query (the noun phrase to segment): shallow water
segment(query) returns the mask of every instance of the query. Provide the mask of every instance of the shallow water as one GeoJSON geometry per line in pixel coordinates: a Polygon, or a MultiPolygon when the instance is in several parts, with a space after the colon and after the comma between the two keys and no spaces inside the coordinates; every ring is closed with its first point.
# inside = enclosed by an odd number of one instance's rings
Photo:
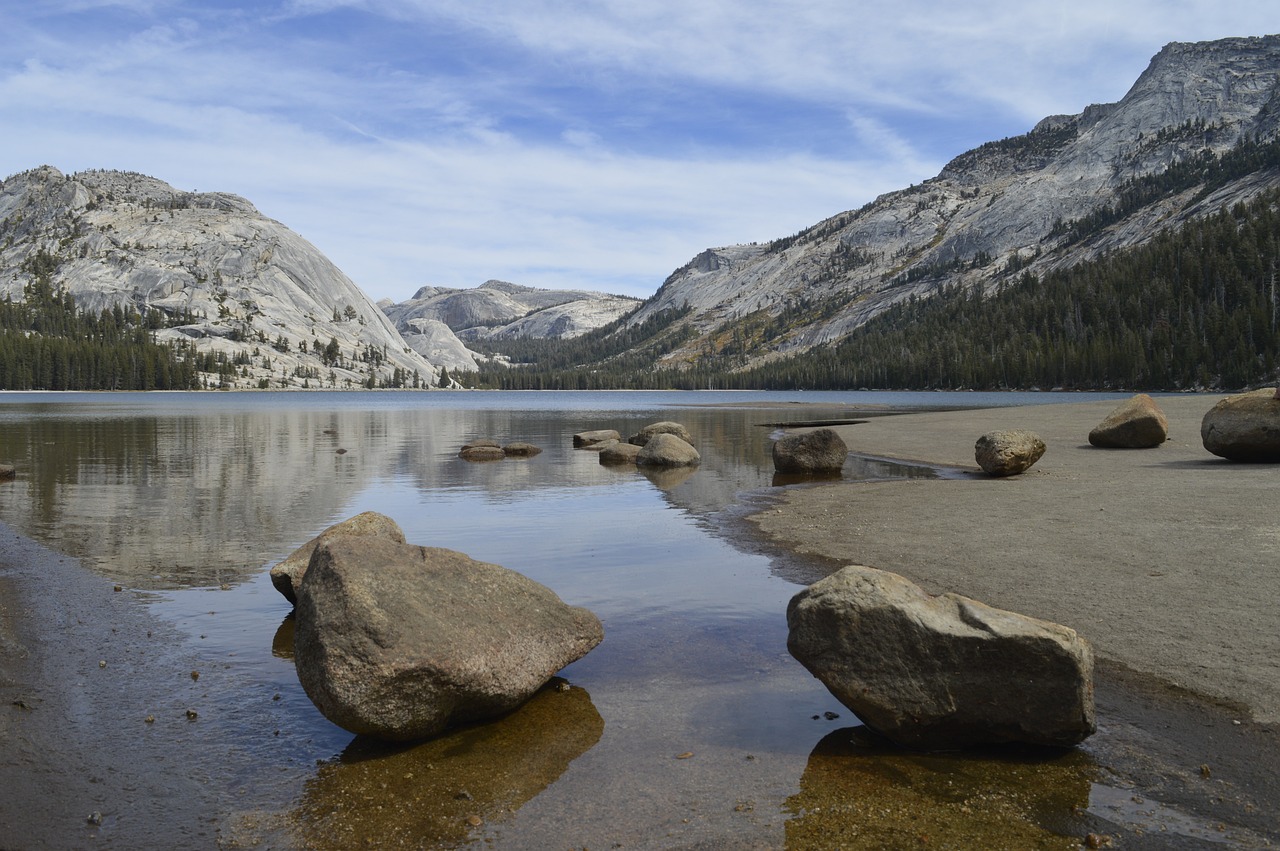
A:
{"type": "MultiPolygon", "coordinates": [[[[174,624],[216,677],[202,679],[200,719],[212,746],[196,770],[227,795],[221,837],[321,847],[395,843],[457,845],[486,840],[516,847],[559,845],[658,847],[709,841],[764,846],[817,847],[817,836],[873,827],[884,842],[940,831],[940,817],[957,841],[1004,834],[1074,848],[1090,798],[1091,760],[1082,752],[1010,762],[1008,755],[948,761],[859,750],[857,721],[786,653],[785,606],[800,585],[823,576],[827,566],[767,555],[754,546],[733,507],[775,487],[769,448],[774,423],[875,412],[877,406],[948,407],[1079,400],[1074,394],[417,393],[0,395],[0,460],[18,466],[20,479],[0,489],[0,519],[138,595],[155,615],[174,624]],[[370,509],[394,517],[412,543],[450,548],[520,571],[602,618],[606,640],[521,711],[507,718],[412,748],[389,749],[354,739],[322,718],[303,694],[292,668],[290,606],[271,586],[266,569],[333,522],[370,509]],[[625,435],[662,418],[687,424],[704,458],[700,469],[654,474],[601,467],[595,454],[570,448],[576,431],[614,427],[625,435]],[[460,444],[477,437],[527,441],[545,449],[536,457],[473,465],[455,457],[460,444]],[[851,784],[838,800],[872,796],[889,819],[833,810],[830,795],[851,784]],[[1043,792],[1027,794],[1027,773],[1043,792]]],[[[869,459],[851,459],[844,478],[933,475],[933,471],[869,459]]]]}

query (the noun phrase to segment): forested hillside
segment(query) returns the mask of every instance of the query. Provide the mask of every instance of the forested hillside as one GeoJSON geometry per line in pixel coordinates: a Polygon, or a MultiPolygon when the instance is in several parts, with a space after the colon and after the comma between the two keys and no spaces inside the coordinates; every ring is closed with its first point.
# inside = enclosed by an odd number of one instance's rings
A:
{"type": "MultiPolygon", "coordinates": [[[[146,317],[119,307],[95,312],[77,310],[72,295],[53,289],[46,274],[40,274],[25,288],[23,301],[15,302],[9,297],[0,303],[0,390],[161,390],[194,389],[200,386],[197,377],[197,358],[193,348],[180,352],[176,347],[154,343],[153,332],[164,320],[160,311],[150,311],[146,317]]],[[[211,373],[219,371],[218,363],[204,364],[211,373]]]]}
{"type": "MultiPolygon", "coordinates": [[[[1049,388],[1162,390],[1231,389],[1276,381],[1279,352],[1277,279],[1280,263],[1280,190],[1270,190],[1250,202],[1157,234],[1146,244],[1040,277],[1025,271],[993,294],[954,285],[927,299],[912,298],[881,314],[836,344],[740,371],[732,346],[686,370],[645,371],[607,361],[568,367],[546,361],[462,379],[503,388],[602,388],[853,389],[858,388],[951,389],[1049,388]]],[[[760,328],[776,320],[761,314],[760,328]]]]}

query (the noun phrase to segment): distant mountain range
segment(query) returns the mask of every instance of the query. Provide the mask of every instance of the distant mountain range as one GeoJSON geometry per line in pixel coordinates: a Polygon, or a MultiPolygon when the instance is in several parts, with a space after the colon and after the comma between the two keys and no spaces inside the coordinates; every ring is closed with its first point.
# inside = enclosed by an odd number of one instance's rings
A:
{"type": "MultiPolygon", "coordinates": [[[[774,241],[705,249],[673,274],[644,302],[598,293],[538,290],[494,280],[473,289],[422,288],[407,302],[374,304],[313,246],[236,195],[185,193],[145,175],[100,170],[67,176],[46,165],[11,177],[0,184],[0,295],[19,300],[38,275],[74,296],[78,307],[97,310],[118,305],[163,313],[157,339],[186,342],[236,364],[219,375],[224,386],[437,386],[442,373],[488,369],[508,358],[527,372],[549,363],[587,375],[613,370],[615,386],[644,373],[715,370],[745,374],[788,358],[833,357],[829,349],[892,311],[960,291],[985,298],[1148,245],[1162,233],[1268,196],[1280,188],[1280,35],[1165,46],[1121,101],[1044,119],[1026,134],[989,143],[955,157],[937,176],[774,241]]],[[[1276,269],[1271,268],[1271,331],[1274,338],[1276,269]]],[[[1252,327],[1240,339],[1257,342],[1252,327]]]]}

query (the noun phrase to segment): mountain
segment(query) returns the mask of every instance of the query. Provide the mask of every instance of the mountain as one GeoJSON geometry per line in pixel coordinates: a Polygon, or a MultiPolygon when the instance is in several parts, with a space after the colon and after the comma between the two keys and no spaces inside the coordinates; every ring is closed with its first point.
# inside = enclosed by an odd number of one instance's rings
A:
{"type": "Polygon", "coordinates": [[[262,215],[247,199],[226,193],[187,193],[146,175],[114,171],[89,171],[69,176],[46,165],[8,178],[0,185],[0,296],[19,300],[38,277],[73,295],[77,309],[96,312],[121,308],[147,317],[158,341],[190,346],[209,366],[205,379],[218,386],[277,387],[435,386],[440,369],[409,347],[380,309],[315,247],[281,224],[262,215]]]}
{"type": "Polygon", "coordinates": [[[1211,214],[1280,185],[1280,171],[1271,160],[1280,123],[1280,35],[1165,46],[1120,102],[1088,106],[1080,114],[1045,117],[1028,134],[989,143],[955,157],[934,179],[880,197],[859,209],[840,213],[794,235],[765,244],[743,244],[705,250],[668,277],[656,294],[626,321],[630,327],[687,310],[670,328],[657,365],[683,369],[716,361],[743,370],[842,339],[891,307],[959,288],[991,295],[1026,274],[1044,275],[1147,243],[1157,232],[1211,214]]]}
{"type": "Polygon", "coordinates": [[[381,307],[411,347],[451,369],[472,370],[485,358],[462,347],[446,345],[440,324],[448,327],[461,341],[524,339],[570,339],[606,325],[638,307],[642,303],[639,299],[588,291],[538,289],[491,279],[474,289],[423,287],[409,300],[398,304],[382,302],[381,307]]]}

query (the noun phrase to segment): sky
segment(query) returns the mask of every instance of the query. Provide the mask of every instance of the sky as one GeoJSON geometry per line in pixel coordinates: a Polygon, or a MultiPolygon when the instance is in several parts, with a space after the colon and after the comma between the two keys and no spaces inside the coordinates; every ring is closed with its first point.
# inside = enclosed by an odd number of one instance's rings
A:
{"type": "Polygon", "coordinates": [[[773,240],[937,174],[950,158],[985,142],[1027,132],[1042,118],[1120,99],[1165,43],[1280,32],[1276,0],[988,0],[981,2],[826,0],[215,0],[0,0],[0,178],[45,164],[69,173],[94,168],[139,171],[184,190],[234,192],[312,242],[374,299],[408,300],[421,286],[474,287],[492,278],[536,287],[585,289],[648,297],[675,270],[707,247],[773,240]]]}

